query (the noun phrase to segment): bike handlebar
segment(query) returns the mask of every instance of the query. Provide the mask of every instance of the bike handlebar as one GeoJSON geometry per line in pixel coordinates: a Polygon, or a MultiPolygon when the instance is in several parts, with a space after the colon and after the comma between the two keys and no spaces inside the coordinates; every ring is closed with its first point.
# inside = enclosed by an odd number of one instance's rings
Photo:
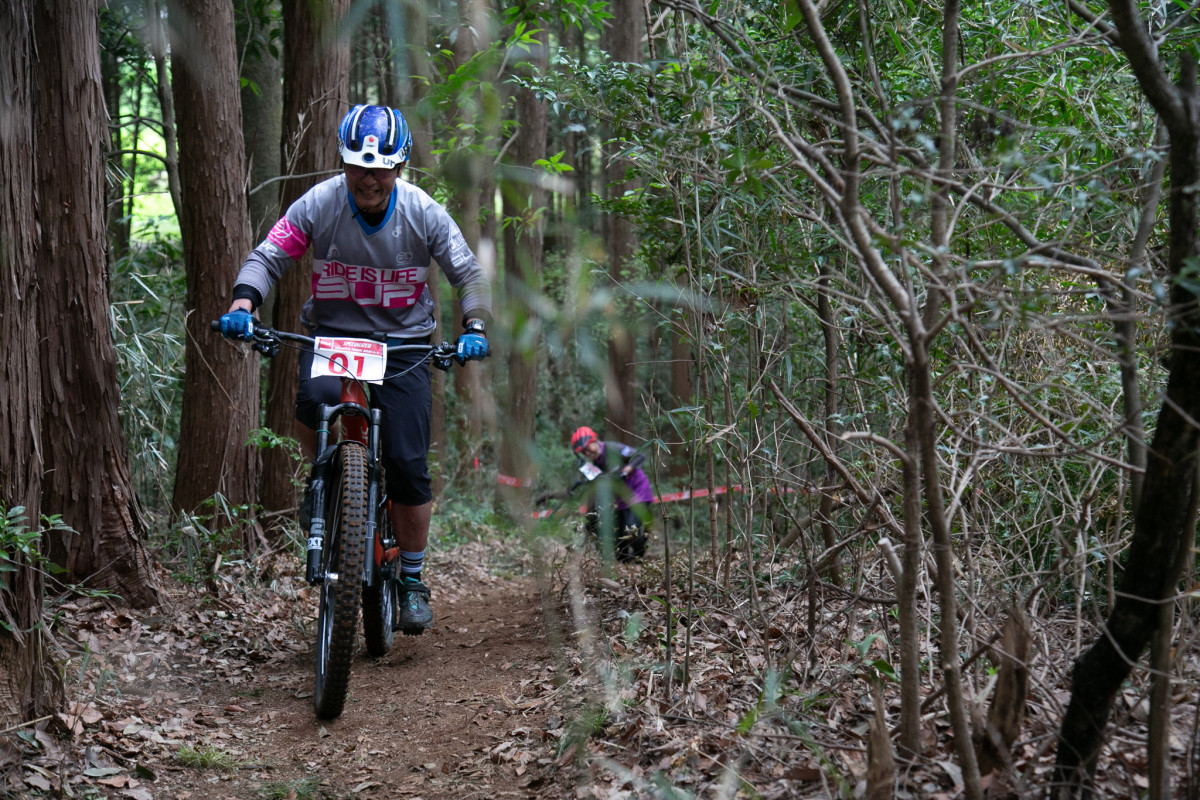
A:
{"type": "MultiPolygon", "coordinates": [[[[256,323],[252,333],[253,337],[252,344],[253,348],[266,356],[271,357],[277,354],[279,344],[285,341],[312,346],[316,341],[314,337],[269,328],[256,323]]],[[[389,354],[395,352],[426,352],[433,356],[435,366],[446,369],[456,353],[456,346],[450,342],[444,342],[437,344],[415,343],[391,345],[386,345],[386,350],[389,354]]],[[[378,333],[372,336],[360,337],[386,342],[386,334],[378,333]]],[[[210,326],[213,331],[220,332],[220,321],[212,320],[210,326]]]]}

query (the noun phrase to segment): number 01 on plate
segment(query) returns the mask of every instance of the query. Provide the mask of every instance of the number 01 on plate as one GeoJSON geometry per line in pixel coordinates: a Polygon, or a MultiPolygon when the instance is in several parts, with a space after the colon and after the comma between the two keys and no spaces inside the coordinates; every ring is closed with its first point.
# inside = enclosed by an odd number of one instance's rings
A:
{"type": "Polygon", "coordinates": [[[366,382],[379,384],[383,382],[386,366],[386,346],[381,342],[361,339],[333,337],[316,337],[312,364],[311,377],[329,376],[338,377],[351,377],[366,382]]]}

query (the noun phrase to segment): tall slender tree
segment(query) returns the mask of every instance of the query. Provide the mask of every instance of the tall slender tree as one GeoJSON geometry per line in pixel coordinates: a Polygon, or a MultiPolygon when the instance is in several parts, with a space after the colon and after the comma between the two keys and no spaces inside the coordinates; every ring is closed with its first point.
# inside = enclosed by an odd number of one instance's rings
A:
{"type": "Polygon", "coordinates": [[[1182,559],[1194,560],[1197,452],[1200,447],[1200,337],[1195,288],[1187,277],[1200,257],[1200,199],[1194,189],[1200,182],[1200,72],[1194,52],[1185,50],[1179,54],[1178,78],[1174,81],[1132,0],[1110,0],[1109,7],[1117,29],[1115,39],[1128,59],[1142,91],[1158,113],[1168,137],[1168,170],[1170,175],[1168,255],[1171,337],[1166,395],[1148,453],[1139,504],[1135,510],[1134,529],[1120,583],[1102,634],[1075,662],[1071,680],[1071,696],[1059,735],[1055,781],[1055,797],[1092,797],[1091,781],[1104,740],[1104,730],[1118,692],[1160,624],[1160,605],[1173,601],[1182,559]]]}
{"type": "Polygon", "coordinates": [[[129,218],[127,211],[126,183],[123,174],[124,153],[123,132],[120,124],[120,110],[122,102],[122,65],[127,65],[131,40],[125,18],[118,9],[110,9],[101,15],[101,29],[105,36],[102,49],[102,75],[106,105],[110,112],[109,149],[112,154],[115,180],[107,181],[108,196],[106,204],[109,247],[114,258],[120,258],[127,252],[130,237],[129,218]]]}
{"type": "Polygon", "coordinates": [[[263,3],[256,0],[240,0],[237,4],[237,25],[241,63],[241,75],[245,82],[240,91],[243,116],[243,136],[248,164],[249,204],[253,242],[261,242],[278,217],[280,192],[278,183],[267,183],[281,174],[282,98],[282,61],[279,56],[276,41],[281,23],[278,17],[280,10],[278,2],[263,3]]]}
{"type": "MultiPolygon", "coordinates": [[[[505,492],[518,519],[527,519],[533,474],[529,445],[533,441],[537,407],[537,387],[538,317],[531,307],[521,305],[521,298],[535,295],[541,290],[544,232],[542,218],[545,196],[540,173],[534,165],[545,157],[548,122],[546,106],[530,88],[518,87],[515,92],[517,116],[520,123],[512,166],[503,187],[505,215],[508,219],[505,247],[505,269],[508,286],[524,290],[509,292],[509,305],[513,327],[509,340],[512,344],[508,362],[508,395],[504,412],[506,422],[499,466],[501,473],[518,478],[522,485],[505,492]]],[[[535,74],[543,73],[547,64],[545,45],[547,35],[544,29],[533,34],[536,42],[528,57],[517,69],[535,74]]],[[[538,2],[522,3],[522,16],[533,23],[540,18],[538,2]]]]}
{"type": "Polygon", "coordinates": [[[184,211],[180,223],[186,269],[186,340],[185,371],[174,500],[176,508],[189,514],[218,492],[234,507],[254,502],[259,456],[246,442],[258,422],[259,388],[257,356],[246,348],[219,341],[208,326],[228,309],[236,267],[251,247],[245,184],[245,171],[232,4],[212,0],[172,0],[168,3],[173,72],[172,82],[180,147],[180,176],[184,211]]]}
{"type": "MultiPolygon", "coordinates": [[[[484,231],[484,217],[493,218],[495,185],[479,145],[491,136],[496,114],[486,111],[485,86],[476,85],[464,89],[457,102],[451,105],[446,123],[449,129],[461,132],[474,147],[461,147],[446,156],[446,175],[453,187],[452,207],[462,233],[485,268],[490,271],[495,267],[493,236],[484,231]]],[[[483,363],[470,368],[453,370],[455,393],[461,403],[467,407],[467,425],[463,451],[468,458],[478,454],[485,418],[495,417],[490,395],[485,397],[484,386],[488,367],[483,363]]],[[[458,0],[458,27],[452,41],[453,65],[456,71],[489,49],[493,38],[493,22],[485,3],[475,0],[458,0]]],[[[462,333],[462,317],[457,301],[445,332],[447,338],[462,333]]]]}
{"type": "Polygon", "coordinates": [[[173,98],[170,87],[167,46],[167,33],[163,17],[164,7],[162,0],[146,0],[146,12],[145,35],[153,57],[155,74],[154,89],[159,106],[161,131],[164,147],[163,167],[166,173],[169,194],[177,220],[182,214],[182,205],[178,161],[178,149],[173,98]]]}
{"type": "MultiPolygon", "coordinates": [[[[638,333],[632,326],[632,319],[613,320],[608,350],[609,371],[605,382],[608,436],[625,440],[634,429],[635,403],[635,344],[638,333]]],[[[614,18],[607,22],[603,37],[605,48],[613,60],[619,62],[640,62],[644,14],[642,4],[636,0],[613,0],[610,10],[614,18]]],[[[613,287],[622,284],[636,245],[636,239],[632,221],[622,214],[610,214],[605,217],[609,277],[613,287]]],[[[613,141],[607,148],[604,170],[607,195],[610,199],[623,196],[631,186],[626,177],[627,161],[616,156],[621,145],[613,141]]],[[[617,140],[616,129],[609,131],[610,139],[617,140]]]]}
{"type": "MultiPolygon", "coordinates": [[[[286,173],[301,176],[284,181],[280,205],[284,210],[315,183],[340,166],[333,135],[347,107],[347,85],[349,70],[349,43],[339,24],[348,7],[348,0],[284,0],[283,5],[284,35],[284,129],[282,160],[286,173]]],[[[294,350],[286,350],[272,361],[266,400],[266,423],[274,432],[295,438],[294,399],[298,385],[297,358],[294,350]]],[[[297,326],[302,305],[311,296],[312,256],[309,252],[277,284],[273,317],[284,329],[297,326]]],[[[294,467],[283,452],[272,449],[265,454],[262,499],[265,508],[282,509],[295,504],[294,467]]]]}
{"type": "Polygon", "coordinates": [[[58,515],[78,533],[51,532],[48,539],[50,557],[66,568],[74,581],[115,592],[137,607],[152,604],[157,598],[153,571],[140,537],[145,532],[128,470],[125,440],[118,415],[119,399],[115,351],[109,327],[107,272],[105,264],[104,149],[107,122],[101,83],[97,0],[72,3],[38,3],[35,18],[35,40],[40,62],[35,74],[34,112],[40,245],[38,258],[39,298],[37,305],[41,326],[40,346],[45,428],[56,434],[43,437],[42,450],[45,460],[42,507],[58,515]]]}
{"type": "MultiPolygon", "coordinates": [[[[424,4],[412,3],[405,8],[403,20],[404,46],[394,41],[389,74],[395,74],[398,78],[387,82],[393,88],[386,99],[386,104],[402,109],[411,129],[413,145],[406,179],[419,184],[432,193],[433,187],[427,178],[436,168],[433,146],[433,121],[427,104],[423,102],[428,94],[433,78],[428,52],[430,37],[429,11],[424,4]]],[[[446,437],[446,372],[434,369],[432,376],[432,400],[430,430],[431,455],[439,459],[445,451],[446,437]]],[[[441,301],[441,287],[445,282],[439,271],[433,272],[427,285],[434,303],[434,317],[443,338],[449,338],[445,331],[441,301]]],[[[433,489],[435,496],[439,495],[445,483],[445,469],[436,469],[433,474],[433,489]]],[[[468,236],[467,241],[474,247],[474,241],[468,236]]]]}
{"type": "MultiPolygon", "coordinates": [[[[35,178],[32,117],[32,76],[33,64],[32,0],[13,0],[0,6],[0,173],[6,177],[0,184],[0,276],[5,288],[0,294],[0,377],[0,512],[23,506],[26,521],[36,526],[39,518],[42,471],[40,445],[42,420],[38,342],[40,327],[36,316],[37,286],[34,254],[36,241],[33,192],[28,191],[35,178]]],[[[12,551],[3,565],[14,569],[0,574],[0,640],[0,726],[8,727],[43,714],[49,704],[43,674],[39,621],[42,615],[43,584],[40,570],[26,558],[12,551]]]]}

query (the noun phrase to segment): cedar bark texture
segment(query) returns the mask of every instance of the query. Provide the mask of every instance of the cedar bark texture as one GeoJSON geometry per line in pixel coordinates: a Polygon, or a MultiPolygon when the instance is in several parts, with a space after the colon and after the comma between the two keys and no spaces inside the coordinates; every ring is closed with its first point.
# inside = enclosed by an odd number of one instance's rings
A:
{"type": "Polygon", "coordinates": [[[59,514],[76,533],[51,532],[47,537],[49,558],[67,569],[70,581],[116,593],[137,608],[157,601],[158,593],[151,564],[141,540],[145,530],[131,483],[126,445],[118,414],[120,402],[115,349],[110,330],[105,241],[106,236],[104,145],[107,140],[107,120],[102,87],[98,30],[98,0],[68,3],[37,3],[33,25],[39,63],[34,73],[34,130],[40,240],[38,258],[39,301],[24,310],[39,309],[42,401],[44,405],[42,448],[44,463],[42,513],[59,514]]]}
{"type": "MultiPolygon", "coordinates": [[[[31,97],[32,65],[32,4],[27,0],[13,0],[0,5],[0,174],[6,177],[0,184],[0,320],[0,442],[0,501],[6,509],[23,506],[27,519],[39,519],[42,464],[40,449],[41,424],[40,371],[37,347],[39,328],[34,313],[37,302],[37,274],[35,269],[34,164],[31,97]]],[[[50,705],[41,668],[41,647],[36,633],[22,634],[41,618],[43,586],[40,572],[23,559],[16,559],[16,571],[7,573],[0,587],[0,618],[14,630],[0,629],[0,728],[40,716],[50,705]]]]}
{"type": "Polygon", "coordinates": [[[186,268],[186,329],[185,380],[173,505],[188,514],[218,492],[234,507],[255,502],[259,453],[246,443],[259,418],[258,356],[245,347],[222,342],[209,325],[228,309],[236,269],[251,246],[248,212],[232,4],[211,0],[173,0],[168,4],[173,62],[173,91],[180,148],[180,177],[184,211],[180,222],[186,268]]]}
{"type": "MultiPolygon", "coordinates": [[[[340,168],[336,142],[337,125],[349,107],[346,99],[349,69],[349,47],[346,39],[337,35],[339,23],[348,8],[348,0],[314,3],[303,0],[284,0],[283,5],[284,25],[283,149],[281,160],[285,173],[303,175],[340,168]]],[[[298,352],[285,348],[271,363],[265,410],[266,426],[280,435],[296,437],[295,398],[298,387],[298,352]]],[[[312,252],[307,253],[277,283],[273,316],[276,326],[284,330],[298,330],[301,307],[312,294],[312,252]]],[[[292,477],[296,467],[284,451],[272,448],[263,454],[262,503],[269,510],[279,510],[297,504],[292,477]]],[[[283,183],[280,207],[284,211],[311,187],[328,176],[289,179],[283,183]]]]}

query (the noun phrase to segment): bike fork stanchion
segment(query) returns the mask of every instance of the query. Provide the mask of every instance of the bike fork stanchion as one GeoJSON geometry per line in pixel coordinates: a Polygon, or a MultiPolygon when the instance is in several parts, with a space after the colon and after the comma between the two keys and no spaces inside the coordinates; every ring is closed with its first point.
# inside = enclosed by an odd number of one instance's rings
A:
{"type": "MultiPolygon", "coordinates": [[[[375,464],[377,465],[380,457],[380,435],[382,420],[382,411],[376,407],[370,410],[370,423],[368,444],[375,464]]],[[[378,476],[372,475],[373,478],[378,476]]]]}
{"type": "Polygon", "coordinates": [[[306,570],[305,577],[308,584],[315,584],[325,580],[325,575],[321,573],[321,563],[325,530],[325,479],[328,461],[324,457],[328,440],[330,407],[322,403],[320,407],[320,422],[317,434],[316,451],[312,474],[311,518],[307,541],[306,570]]]}
{"type": "Polygon", "coordinates": [[[363,583],[367,586],[374,586],[378,580],[378,568],[383,565],[378,563],[376,557],[377,535],[380,525],[378,517],[379,511],[379,447],[382,413],[378,408],[370,409],[368,436],[368,451],[371,455],[368,471],[368,494],[366,536],[368,557],[364,565],[363,583]]]}

